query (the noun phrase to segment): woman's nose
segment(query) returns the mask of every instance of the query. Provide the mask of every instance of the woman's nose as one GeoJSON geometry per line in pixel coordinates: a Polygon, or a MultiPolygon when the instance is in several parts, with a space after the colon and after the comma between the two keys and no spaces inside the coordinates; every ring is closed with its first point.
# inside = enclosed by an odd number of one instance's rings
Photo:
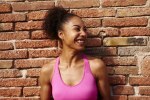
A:
{"type": "Polygon", "coordinates": [[[82,36],[87,37],[87,32],[83,30],[81,33],[82,36]]]}

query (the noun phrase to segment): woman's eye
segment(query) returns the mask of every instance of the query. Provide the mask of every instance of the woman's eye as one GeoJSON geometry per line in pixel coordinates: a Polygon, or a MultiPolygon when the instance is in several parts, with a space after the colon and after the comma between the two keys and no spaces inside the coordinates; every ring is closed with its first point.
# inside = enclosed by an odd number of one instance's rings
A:
{"type": "Polygon", "coordinates": [[[84,28],[85,33],[87,30],[87,28],[84,28]]]}
{"type": "Polygon", "coordinates": [[[76,31],[80,31],[80,28],[75,28],[76,31]]]}

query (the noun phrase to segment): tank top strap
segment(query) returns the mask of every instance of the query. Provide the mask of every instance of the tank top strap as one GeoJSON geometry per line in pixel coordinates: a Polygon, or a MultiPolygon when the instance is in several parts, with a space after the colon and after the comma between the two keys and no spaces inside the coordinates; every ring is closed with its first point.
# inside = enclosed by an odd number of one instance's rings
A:
{"type": "Polygon", "coordinates": [[[59,64],[59,57],[57,57],[56,60],[54,68],[55,73],[58,73],[56,74],[57,76],[59,72],[58,68],[59,64]]]}
{"type": "Polygon", "coordinates": [[[90,73],[92,73],[91,70],[89,62],[87,57],[84,53],[83,55],[83,57],[85,64],[85,72],[90,73]]]}

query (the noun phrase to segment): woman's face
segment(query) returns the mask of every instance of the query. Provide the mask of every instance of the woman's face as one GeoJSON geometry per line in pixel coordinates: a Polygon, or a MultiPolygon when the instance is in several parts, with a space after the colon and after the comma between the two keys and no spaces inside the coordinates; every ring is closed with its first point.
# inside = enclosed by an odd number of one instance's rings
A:
{"type": "Polygon", "coordinates": [[[66,46],[72,49],[77,50],[83,50],[85,46],[86,42],[87,35],[87,31],[83,21],[82,22],[81,18],[75,16],[75,17],[70,18],[68,22],[67,20],[67,22],[63,24],[63,29],[60,34],[59,34],[62,40],[63,46],[63,47],[66,46]]]}

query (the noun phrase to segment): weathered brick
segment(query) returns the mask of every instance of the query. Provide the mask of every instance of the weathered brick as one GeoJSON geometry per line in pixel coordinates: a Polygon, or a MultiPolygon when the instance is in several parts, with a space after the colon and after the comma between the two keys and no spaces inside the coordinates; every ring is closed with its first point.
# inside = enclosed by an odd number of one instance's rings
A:
{"type": "Polygon", "coordinates": [[[105,26],[110,27],[126,27],[129,26],[127,27],[131,26],[129,27],[133,26],[135,27],[136,26],[147,26],[148,22],[148,19],[145,17],[136,17],[138,18],[130,17],[126,17],[124,18],[104,18],[102,23],[103,25],[103,26],[107,27],[105,26]]]}
{"type": "Polygon", "coordinates": [[[134,85],[139,85],[142,86],[140,85],[145,86],[149,86],[150,84],[150,77],[129,77],[129,84],[134,85]]]}
{"type": "Polygon", "coordinates": [[[21,21],[25,21],[26,19],[26,18],[25,14],[0,14],[0,22],[12,22],[21,21]]]}
{"type": "Polygon", "coordinates": [[[36,86],[37,84],[37,79],[35,78],[14,78],[10,79],[0,79],[0,86],[5,87],[11,87],[24,86],[36,86]]]}
{"type": "Polygon", "coordinates": [[[125,95],[113,95],[112,97],[111,95],[111,100],[127,100],[127,96],[125,95]]]}
{"type": "Polygon", "coordinates": [[[136,65],[137,61],[138,60],[134,57],[104,57],[103,59],[106,65],[136,65]]]}
{"type": "Polygon", "coordinates": [[[101,44],[101,38],[88,38],[86,42],[86,46],[88,47],[101,46],[102,42],[101,44]]]}
{"type": "Polygon", "coordinates": [[[143,27],[145,28],[140,27],[136,28],[135,27],[133,28],[121,28],[120,31],[120,35],[123,36],[149,36],[150,34],[150,28],[147,28],[143,27]]]}
{"type": "Polygon", "coordinates": [[[0,23],[0,31],[12,31],[13,29],[13,24],[11,23],[0,23]]]}
{"type": "Polygon", "coordinates": [[[125,85],[126,83],[126,77],[122,75],[111,75],[113,76],[109,76],[109,83],[112,85],[125,85]]]}
{"type": "Polygon", "coordinates": [[[148,46],[133,46],[129,47],[118,47],[118,55],[124,56],[124,55],[128,56],[132,56],[138,53],[139,52],[150,52],[150,47],[148,46]]]}
{"type": "Polygon", "coordinates": [[[116,28],[99,28],[101,29],[97,28],[88,28],[88,36],[91,37],[101,37],[102,38],[108,36],[112,36],[110,37],[115,36],[119,36],[119,30],[116,28]]]}
{"type": "Polygon", "coordinates": [[[116,55],[117,51],[118,50],[114,47],[94,47],[90,48],[86,48],[85,50],[85,54],[86,53],[90,55],[104,56],[109,55],[116,55]]]}
{"type": "Polygon", "coordinates": [[[20,1],[18,2],[24,1],[26,0],[2,0],[0,1],[4,1],[7,2],[5,1],[10,2],[17,2],[20,1]]]}
{"type": "Polygon", "coordinates": [[[28,31],[20,31],[18,32],[1,32],[0,35],[0,40],[16,40],[29,39],[30,37],[30,35],[28,31]]]}
{"type": "MultiPolygon", "coordinates": [[[[141,63],[141,73],[144,75],[150,75],[150,55],[145,57],[144,57],[141,63]]],[[[149,50],[150,52],[150,49],[149,50]]]]}
{"type": "Polygon", "coordinates": [[[11,68],[13,65],[13,61],[11,60],[0,60],[0,68],[11,68]]]}
{"type": "Polygon", "coordinates": [[[145,5],[147,0],[102,0],[102,6],[105,7],[112,7],[125,6],[138,6],[145,5]]]}
{"type": "Polygon", "coordinates": [[[118,67],[114,67],[114,71],[116,71],[113,73],[118,74],[131,74],[129,75],[135,74],[133,75],[138,74],[138,67],[134,66],[116,66],[118,67]]]}
{"type": "MultiPolygon", "coordinates": [[[[39,68],[35,68],[33,69],[28,69],[27,72],[27,76],[32,77],[40,76],[40,73],[41,69],[39,68]]],[[[43,63],[43,65],[44,65],[44,64],[43,63]]]]}
{"type": "Polygon", "coordinates": [[[114,86],[113,89],[113,93],[116,95],[122,95],[120,94],[125,95],[133,95],[134,93],[134,88],[131,86],[117,85],[119,86],[114,86]]]}
{"type": "Polygon", "coordinates": [[[12,7],[14,11],[23,11],[36,10],[41,10],[48,9],[52,7],[54,7],[54,2],[50,1],[40,1],[38,2],[16,2],[12,4],[12,7]]]}
{"type": "Polygon", "coordinates": [[[114,74],[114,68],[112,67],[107,67],[107,70],[108,74],[112,74],[110,75],[114,74]]]}
{"type": "Polygon", "coordinates": [[[146,45],[147,41],[147,38],[143,37],[144,38],[140,37],[134,37],[136,38],[132,37],[107,37],[109,38],[105,38],[103,41],[104,45],[107,46],[120,46],[133,45],[146,45]]]}
{"type": "Polygon", "coordinates": [[[16,87],[14,88],[0,88],[0,95],[4,97],[16,97],[14,96],[18,97],[16,96],[21,96],[21,88],[20,87],[16,87]]]}
{"type": "Polygon", "coordinates": [[[134,16],[149,16],[150,14],[150,8],[148,7],[143,8],[145,7],[141,8],[143,7],[135,7],[137,8],[133,7],[135,8],[130,8],[118,9],[117,12],[117,17],[121,17],[134,16]]]}
{"type": "Polygon", "coordinates": [[[50,58],[45,58],[43,59],[23,59],[15,60],[14,65],[15,68],[32,68],[37,67],[35,68],[39,67],[43,67],[41,66],[49,62],[50,60],[50,58]]]}
{"type": "Polygon", "coordinates": [[[45,11],[31,11],[33,12],[29,12],[27,15],[28,20],[39,20],[44,19],[47,12],[45,11]]]}
{"type": "Polygon", "coordinates": [[[57,47],[57,41],[55,40],[25,40],[21,41],[16,41],[15,44],[17,49],[20,48],[18,49],[23,48],[39,48],[52,47],[57,47]]]}
{"type": "Polygon", "coordinates": [[[47,34],[43,31],[42,31],[38,30],[40,31],[36,30],[38,31],[33,31],[31,34],[31,39],[45,39],[49,38],[48,34],[47,34]]]}
{"type": "Polygon", "coordinates": [[[32,21],[30,22],[17,22],[15,25],[15,30],[29,30],[42,29],[42,26],[43,22],[41,21],[32,21]]]}
{"type": "Polygon", "coordinates": [[[91,0],[87,2],[86,0],[76,0],[72,1],[59,1],[57,2],[59,6],[63,6],[65,8],[79,8],[92,7],[99,7],[100,5],[99,0],[91,0]]]}
{"type": "Polygon", "coordinates": [[[97,17],[108,17],[115,16],[116,12],[115,9],[111,9],[113,8],[109,9],[102,8],[100,9],[82,9],[72,10],[72,13],[76,14],[81,17],[94,17],[92,18],[97,17]]]}
{"type": "Polygon", "coordinates": [[[99,19],[88,18],[84,18],[83,21],[85,22],[85,26],[88,27],[100,27],[101,25],[101,20],[99,19]]]}
{"type": "Polygon", "coordinates": [[[140,86],[139,89],[139,94],[144,95],[150,95],[150,86],[140,86]]]}
{"type": "Polygon", "coordinates": [[[128,96],[128,100],[149,100],[150,98],[150,96],[128,96]]]}
{"type": "Polygon", "coordinates": [[[35,49],[33,50],[29,50],[29,56],[30,58],[43,57],[57,57],[59,55],[59,51],[57,50],[50,50],[46,49],[48,50],[44,49],[36,49],[38,50],[35,49]]]}
{"type": "Polygon", "coordinates": [[[12,8],[11,10],[11,4],[5,3],[0,3],[0,12],[4,13],[5,12],[11,12],[12,8]]]}
{"type": "Polygon", "coordinates": [[[1,43],[0,41],[0,50],[7,50],[14,49],[13,44],[10,42],[6,42],[2,41],[1,43]]]}
{"type": "Polygon", "coordinates": [[[0,51],[0,59],[7,59],[20,58],[27,58],[27,50],[9,50],[7,51],[0,51]]]}
{"type": "Polygon", "coordinates": [[[21,72],[19,70],[15,69],[1,69],[0,72],[0,77],[3,78],[7,78],[16,77],[20,77],[21,76],[21,72]]]}
{"type": "Polygon", "coordinates": [[[40,92],[40,87],[24,87],[23,90],[23,96],[39,96],[40,92]]]}

